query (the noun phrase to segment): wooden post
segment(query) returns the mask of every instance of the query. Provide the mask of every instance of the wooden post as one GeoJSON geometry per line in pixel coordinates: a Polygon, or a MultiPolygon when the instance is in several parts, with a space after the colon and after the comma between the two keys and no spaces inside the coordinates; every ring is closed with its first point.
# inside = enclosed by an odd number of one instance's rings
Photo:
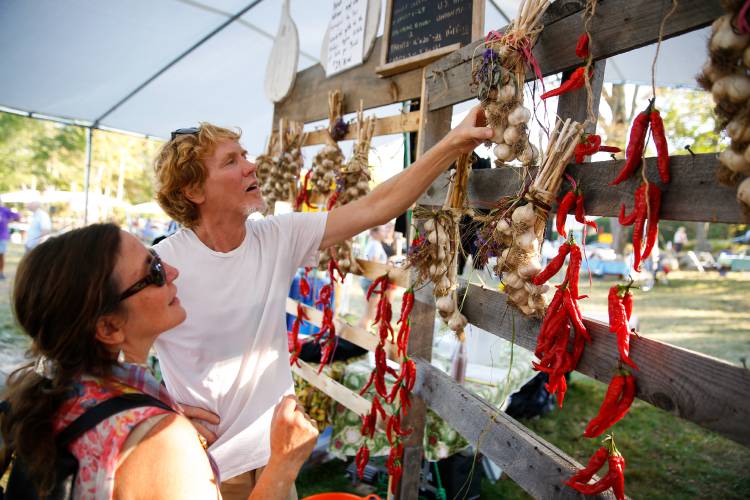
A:
{"type": "MultiPolygon", "coordinates": [[[[421,464],[424,452],[423,448],[424,432],[427,407],[419,397],[412,397],[412,406],[405,418],[405,427],[414,430],[404,441],[403,474],[396,495],[396,499],[417,499],[421,475],[421,464]]],[[[431,360],[432,345],[435,317],[435,305],[433,295],[424,293],[417,296],[412,313],[412,327],[408,349],[409,356],[417,356],[428,361],[431,360]]],[[[420,130],[418,136],[417,156],[418,158],[438,142],[450,131],[452,112],[452,105],[432,112],[428,110],[425,77],[427,71],[423,71],[422,92],[420,107],[420,130]]]]}

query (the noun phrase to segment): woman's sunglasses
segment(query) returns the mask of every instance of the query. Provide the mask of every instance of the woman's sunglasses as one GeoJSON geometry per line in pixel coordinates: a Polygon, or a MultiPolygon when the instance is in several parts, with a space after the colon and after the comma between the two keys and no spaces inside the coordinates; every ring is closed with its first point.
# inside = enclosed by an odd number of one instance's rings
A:
{"type": "Polygon", "coordinates": [[[166,272],[159,256],[154,250],[148,250],[152,256],[149,266],[148,275],[143,278],[134,284],[122,293],[120,297],[120,301],[124,300],[129,297],[140,291],[146,287],[153,284],[160,287],[166,283],[166,272]]]}

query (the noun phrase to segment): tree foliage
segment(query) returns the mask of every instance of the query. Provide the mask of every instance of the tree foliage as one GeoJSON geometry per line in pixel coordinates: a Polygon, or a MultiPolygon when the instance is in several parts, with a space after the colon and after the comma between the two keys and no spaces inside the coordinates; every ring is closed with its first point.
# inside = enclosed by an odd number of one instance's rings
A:
{"type": "MultiPolygon", "coordinates": [[[[0,193],[28,188],[41,190],[50,189],[82,191],[84,186],[86,154],[86,131],[83,127],[64,125],[0,112],[0,193]]],[[[160,145],[158,141],[108,131],[94,130],[93,141],[90,188],[91,192],[103,194],[133,204],[153,200],[153,159],[160,145]]]]}

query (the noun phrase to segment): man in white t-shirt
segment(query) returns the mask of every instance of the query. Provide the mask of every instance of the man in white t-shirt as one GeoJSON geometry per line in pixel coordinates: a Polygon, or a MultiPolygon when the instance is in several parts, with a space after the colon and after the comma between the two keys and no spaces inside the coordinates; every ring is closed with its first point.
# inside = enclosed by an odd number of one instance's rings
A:
{"type": "MultiPolygon", "coordinates": [[[[238,133],[205,123],[198,128],[176,130],[160,152],[155,165],[158,184],[157,200],[166,213],[184,227],[154,247],[163,259],[180,270],[176,284],[188,317],[184,323],[159,337],[155,345],[168,392],[180,403],[204,408],[221,416],[219,425],[205,425],[219,437],[210,448],[222,475],[223,498],[247,498],[251,491],[284,475],[283,464],[268,463],[271,449],[269,429],[274,407],[285,394],[293,394],[285,321],[286,299],[293,276],[300,266],[314,265],[318,252],[374,226],[385,223],[405,211],[462,152],[469,152],[493,134],[484,125],[484,113],[476,106],[461,124],[407,169],[378,186],[368,196],[327,213],[293,213],[250,222],[247,215],[264,207],[256,176],[256,164],[248,161],[238,133]]],[[[293,487],[289,497],[297,498],[293,487]]]]}

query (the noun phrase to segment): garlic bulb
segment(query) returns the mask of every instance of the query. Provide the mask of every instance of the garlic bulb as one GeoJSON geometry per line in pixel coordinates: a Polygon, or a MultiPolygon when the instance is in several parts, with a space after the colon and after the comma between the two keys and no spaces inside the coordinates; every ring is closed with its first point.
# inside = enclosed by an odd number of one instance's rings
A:
{"type": "Polygon", "coordinates": [[[743,155],[736,152],[729,148],[728,148],[719,155],[719,159],[721,163],[734,172],[746,175],[750,175],[750,165],[743,155]]]}
{"type": "Polygon", "coordinates": [[[434,219],[430,218],[425,221],[424,226],[423,226],[426,231],[434,231],[435,227],[435,223],[434,219]]]}
{"type": "Polygon", "coordinates": [[[517,224],[524,223],[532,227],[536,221],[536,216],[533,205],[531,203],[527,203],[527,204],[515,209],[511,217],[513,222],[517,224]]]}
{"type": "Polygon", "coordinates": [[[518,158],[524,165],[533,163],[536,159],[538,155],[538,150],[531,143],[527,143],[526,147],[524,149],[518,158]]]}
{"type": "Polygon", "coordinates": [[[750,122],[748,119],[737,116],[729,122],[726,128],[727,133],[732,140],[738,143],[745,143],[750,142],[750,122]]]}
{"type": "Polygon", "coordinates": [[[518,274],[523,278],[530,278],[534,276],[539,273],[542,269],[541,264],[535,259],[531,259],[529,262],[518,268],[518,274]]]}
{"type": "Polygon", "coordinates": [[[468,322],[466,318],[462,314],[456,310],[453,314],[448,321],[448,327],[455,332],[462,330],[466,326],[468,322]]]}
{"type": "Polygon", "coordinates": [[[737,104],[745,103],[750,97],[750,80],[747,76],[740,74],[732,74],[721,78],[716,81],[711,89],[714,99],[718,101],[728,98],[730,102],[737,104]]]}
{"type": "Polygon", "coordinates": [[[497,100],[501,102],[505,102],[512,101],[515,96],[515,88],[513,84],[508,84],[501,87],[497,100]]]}
{"type": "Polygon", "coordinates": [[[502,127],[498,127],[494,129],[494,133],[492,139],[491,137],[491,142],[498,144],[500,144],[504,142],[504,134],[506,129],[502,127]]]}
{"type": "Polygon", "coordinates": [[[504,137],[504,142],[511,145],[516,143],[521,138],[521,134],[518,128],[511,126],[506,128],[504,132],[503,139],[504,137]]]}
{"type": "Polygon", "coordinates": [[[710,41],[710,51],[723,50],[738,53],[747,47],[750,40],[750,34],[740,34],[736,33],[732,25],[732,14],[726,14],[715,21],[712,26],[714,32],[710,41]]]}
{"type": "Polygon", "coordinates": [[[446,295],[436,299],[436,306],[438,310],[444,313],[451,313],[455,309],[452,295],[446,295]]]}
{"type": "Polygon", "coordinates": [[[531,113],[528,109],[521,105],[519,105],[511,111],[511,112],[508,116],[508,123],[511,125],[519,125],[527,123],[531,117],[531,113]]]}
{"type": "Polygon", "coordinates": [[[504,162],[507,161],[511,161],[513,158],[513,151],[511,147],[507,144],[503,143],[498,143],[494,149],[494,154],[497,159],[504,162]]]}

